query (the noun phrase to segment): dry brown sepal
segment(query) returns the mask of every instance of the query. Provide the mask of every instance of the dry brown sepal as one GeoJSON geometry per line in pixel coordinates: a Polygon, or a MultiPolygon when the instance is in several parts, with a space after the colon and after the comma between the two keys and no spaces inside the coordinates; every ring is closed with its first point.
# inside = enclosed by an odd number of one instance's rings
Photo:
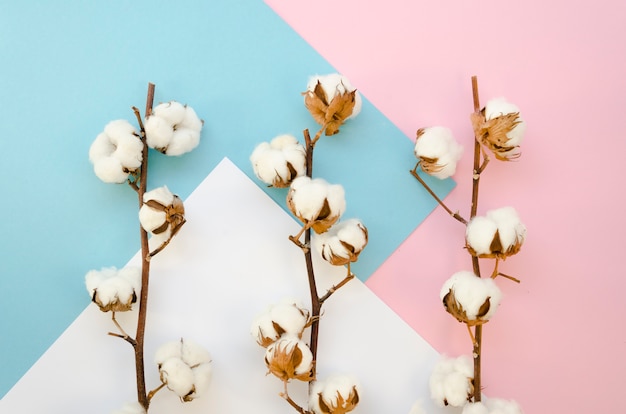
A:
{"type": "Polygon", "coordinates": [[[268,368],[268,373],[271,373],[284,382],[294,379],[307,382],[313,380],[312,375],[312,363],[305,372],[298,373],[299,367],[303,361],[303,352],[298,342],[291,347],[290,343],[286,341],[282,345],[280,341],[275,343],[274,348],[267,351],[272,355],[269,359],[265,356],[265,362],[268,368]]]}
{"type": "Polygon", "coordinates": [[[445,310],[459,321],[465,323],[469,326],[481,325],[489,321],[482,318],[489,312],[491,306],[490,299],[488,296],[477,312],[475,320],[468,318],[465,310],[461,304],[457,302],[453,290],[450,289],[443,299],[443,303],[445,310]]]}
{"type": "Polygon", "coordinates": [[[123,302],[116,296],[115,300],[108,303],[104,305],[98,296],[98,291],[96,287],[92,296],[92,302],[98,305],[102,312],[110,312],[108,311],[117,312],[124,312],[132,310],[132,304],[136,303],[137,299],[137,294],[133,291],[132,295],[127,302],[123,302]]]}
{"type": "Polygon", "coordinates": [[[471,255],[480,258],[494,258],[503,260],[518,253],[521,249],[523,243],[523,239],[517,238],[515,243],[511,245],[506,249],[503,248],[503,245],[500,239],[500,235],[497,229],[490,245],[490,253],[477,254],[475,250],[471,247],[467,240],[465,246],[471,255]]]}
{"type": "Polygon", "coordinates": [[[330,136],[339,132],[339,128],[352,113],[356,102],[356,89],[350,92],[346,91],[342,93],[338,91],[334,98],[329,102],[326,93],[319,80],[313,91],[307,91],[302,94],[305,96],[305,105],[316,122],[325,127],[325,135],[330,136]]]}
{"type": "Polygon", "coordinates": [[[312,228],[316,233],[320,234],[325,232],[337,222],[341,215],[340,213],[334,213],[330,207],[328,199],[324,199],[322,206],[313,219],[308,219],[299,213],[293,201],[293,188],[290,188],[287,197],[287,204],[291,212],[308,228],[312,228]]]}
{"type": "Polygon", "coordinates": [[[336,404],[331,401],[328,402],[323,399],[322,393],[318,393],[318,401],[321,412],[325,414],[344,414],[349,412],[353,410],[358,405],[359,401],[359,395],[356,387],[353,387],[347,399],[344,398],[339,391],[337,391],[336,404]]]}
{"type": "Polygon", "coordinates": [[[478,113],[471,113],[471,121],[475,135],[480,143],[492,151],[497,159],[503,161],[510,161],[520,156],[518,145],[512,145],[509,143],[510,139],[508,135],[515,127],[521,123],[519,112],[505,114],[489,120],[485,119],[485,111],[484,109],[478,113]]]}
{"type": "Polygon", "coordinates": [[[165,213],[165,219],[162,225],[152,230],[152,234],[160,234],[164,232],[169,228],[171,228],[171,238],[177,233],[180,228],[186,221],[184,217],[185,212],[182,200],[176,195],[174,195],[172,203],[166,206],[155,200],[149,200],[143,203],[152,209],[165,213]]]}

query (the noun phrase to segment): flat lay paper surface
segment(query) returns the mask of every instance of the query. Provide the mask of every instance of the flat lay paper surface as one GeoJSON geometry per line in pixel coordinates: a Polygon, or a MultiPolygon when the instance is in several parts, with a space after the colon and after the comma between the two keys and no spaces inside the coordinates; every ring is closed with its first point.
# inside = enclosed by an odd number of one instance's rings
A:
{"type": "MultiPolygon", "coordinates": [[[[187,222],[169,246],[152,260],[151,273],[149,327],[146,339],[147,381],[150,390],[158,385],[158,374],[151,355],[160,344],[183,337],[202,344],[212,353],[213,377],[207,395],[183,406],[172,392],[163,389],[154,398],[150,413],[169,413],[184,409],[188,413],[222,412],[290,413],[293,409],[277,395],[283,390],[282,382],[267,373],[264,361],[265,350],[257,345],[249,330],[255,316],[287,296],[308,304],[308,287],[302,251],[287,238],[301,227],[228,160],[224,159],[185,202],[187,222]]],[[[370,414],[384,412],[407,412],[415,400],[422,399],[429,412],[438,412],[429,400],[427,384],[429,374],[439,355],[361,282],[355,279],[336,292],[326,303],[321,321],[318,375],[320,379],[335,373],[350,373],[358,377],[363,391],[359,412],[370,414]]],[[[132,347],[121,339],[105,335],[115,330],[109,315],[91,304],[0,402],[0,412],[93,413],[107,413],[135,399],[132,347]],[[38,398],[31,398],[35,389],[38,398]]],[[[319,288],[322,293],[344,278],[346,269],[329,265],[316,255],[315,268],[319,278],[319,288]]],[[[306,403],[305,383],[297,382],[290,389],[294,400],[306,403]]],[[[133,315],[116,314],[125,331],[132,332],[133,315]]],[[[129,260],[132,265],[140,265],[140,255],[129,260]]]]}

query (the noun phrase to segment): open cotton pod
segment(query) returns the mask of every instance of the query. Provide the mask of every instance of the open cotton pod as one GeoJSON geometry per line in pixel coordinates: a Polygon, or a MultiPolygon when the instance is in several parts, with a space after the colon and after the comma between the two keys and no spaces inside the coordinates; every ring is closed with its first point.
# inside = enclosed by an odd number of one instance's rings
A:
{"type": "Polygon", "coordinates": [[[504,259],[519,252],[526,238],[526,227],[521,221],[516,210],[512,207],[504,207],[488,211],[484,216],[476,216],[470,220],[466,228],[466,246],[469,252],[474,256],[481,258],[495,258],[504,259]]]}
{"type": "Polygon", "coordinates": [[[495,313],[501,301],[502,293],[492,278],[481,278],[469,271],[461,271],[452,275],[444,284],[440,292],[440,297],[447,312],[456,318],[459,322],[463,322],[470,326],[481,324],[487,322],[495,313]]]}
{"type": "Polygon", "coordinates": [[[355,378],[349,375],[334,375],[323,381],[316,381],[314,384],[310,394],[309,405],[309,409],[315,414],[344,414],[355,409],[360,400],[359,385],[355,378]]]}
{"type": "Polygon", "coordinates": [[[526,124],[520,116],[519,108],[515,105],[506,101],[504,98],[497,98],[489,101],[480,113],[472,114],[471,119],[475,134],[480,143],[493,152],[497,159],[504,161],[509,161],[520,156],[519,148],[523,138],[526,128],[526,124]]]}
{"type": "Polygon", "coordinates": [[[306,152],[304,148],[293,135],[285,134],[276,137],[269,142],[264,142],[257,145],[251,154],[250,159],[255,175],[263,182],[274,187],[281,188],[288,187],[294,179],[305,174],[306,152]]]}
{"type": "Polygon", "coordinates": [[[439,126],[422,128],[417,131],[414,149],[414,154],[418,158],[420,168],[426,173],[437,178],[442,179],[448,178],[455,174],[457,164],[460,159],[463,152],[463,148],[455,139],[450,129],[439,126]]]}
{"type": "Polygon", "coordinates": [[[287,197],[287,204],[291,212],[306,225],[310,226],[316,233],[322,233],[328,230],[340,217],[343,213],[346,207],[345,194],[343,187],[337,184],[332,185],[320,178],[312,179],[306,175],[295,179],[291,185],[287,197]]]}
{"type": "Polygon", "coordinates": [[[313,238],[313,242],[323,259],[333,265],[339,266],[348,264],[357,261],[359,255],[368,243],[368,229],[357,219],[348,219],[350,220],[341,221],[332,226],[327,232],[320,234],[315,234],[313,238]]]}
{"type": "Polygon", "coordinates": [[[429,385],[431,397],[436,404],[442,407],[447,406],[461,407],[467,403],[473,394],[474,390],[473,381],[473,360],[468,356],[462,355],[456,358],[451,358],[443,356],[436,364],[431,374],[429,381],[429,385]]]}

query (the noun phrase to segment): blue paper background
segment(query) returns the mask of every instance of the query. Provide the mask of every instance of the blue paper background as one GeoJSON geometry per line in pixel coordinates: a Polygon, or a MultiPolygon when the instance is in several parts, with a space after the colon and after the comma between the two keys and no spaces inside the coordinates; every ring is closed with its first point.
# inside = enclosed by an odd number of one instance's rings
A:
{"type": "MultiPolygon", "coordinates": [[[[248,157],[255,145],[284,132],[301,137],[303,128],[318,129],[301,102],[308,76],[336,71],[260,0],[235,0],[171,2],[150,1],[62,2],[0,0],[0,179],[3,202],[1,206],[0,321],[0,396],[4,395],[89,302],[82,279],[88,270],[105,266],[123,266],[138,249],[137,194],[125,185],[104,184],[94,176],[87,154],[92,141],[109,120],[123,118],[135,123],[131,105],[144,109],[148,81],[156,84],[156,102],[174,100],[190,104],[205,121],[201,145],[193,152],[176,159],[152,152],[148,188],[165,185],[185,199],[225,155],[252,178],[248,157]]],[[[315,175],[345,186],[348,205],[346,217],[360,217],[370,230],[370,245],[352,270],[365,281],[435,206],[407,171],[414,166],[411,141],[365,99],[361,115],[344,126],[338,136],[323,139],[316,148],[315,175]]],[[[447,194],[454,184],[451,180],[432,183],[441,196],[447,194]]],[[[283,207],[286,190],[265,189],[283,207]]]]}

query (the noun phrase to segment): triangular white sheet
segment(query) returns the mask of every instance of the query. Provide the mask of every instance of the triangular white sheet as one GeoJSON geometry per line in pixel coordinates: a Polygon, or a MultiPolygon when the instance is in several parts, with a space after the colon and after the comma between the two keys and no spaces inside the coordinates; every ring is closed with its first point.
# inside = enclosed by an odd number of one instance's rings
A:
{"type": "MultiPolygon", "coordinates": [[[[278,395],[282,390],[282,382],[265,372],[264,349],[257,345],[249,332],[252,319],[269,305],[287,296],[309,303],[303,254],[287,237],[299,231],[299,225],[228,160],[224,159],[185,202],[187,222],[170,246],[154,258],[152,263],[146,343],[146,376],[149,390],[159,385],[157,369],[150,358],[161,343],[185,337],[205,345],[213,357],[213,377],[209,391],[199,399],[183,404],[166,388],[153,398],[150,413],[279,414],[296,412],[278,395]]],[[[428,375],[440,355],[356,278],[326,301],[321,322],[318,374],[320,380],[333,373],[352,373],[361,381],[361,401],[355,414],[408,413],[414,401],[419,399],[428,413],[444,412],[429,400],[428,375]]],[[[29,413],[64,414],[107,413],[136,398],[132,350],[127,342],[106,334],[115,330],[108,313],[103,313],[94,305],[90,305],[0,402],[0,413],[29,413]]],[[[317,259],[315,265],[321,292],[341,280],[346,270],[317,259]]],[[[302,404],[306,402],[304,382],[290,385],[291,398],[302,404]]],[[[118,315],[118,321],[132,334],[135,312],[118,315]]],[[[94,268],[109,267],[111,263],[94,263],[94,268]]],[[[129,263],[139,265],[137,254],[129,263]]],[[[84,283],[78,274],[76,283],[84,283]]]]}

